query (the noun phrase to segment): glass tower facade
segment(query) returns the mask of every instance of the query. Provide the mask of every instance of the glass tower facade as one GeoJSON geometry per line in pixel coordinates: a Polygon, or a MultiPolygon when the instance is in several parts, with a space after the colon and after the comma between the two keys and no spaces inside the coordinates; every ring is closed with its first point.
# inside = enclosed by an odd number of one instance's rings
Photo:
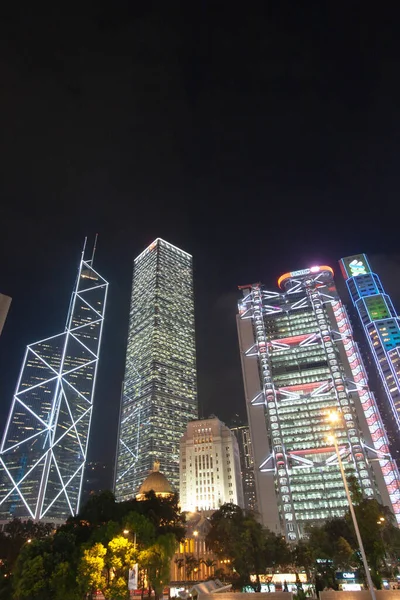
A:
{"type": "Polygon", "coordinates": [[[64,333],[28,345],[5,429],[0,452],[0,518],[7,519],[16,517],[59,522],[78,512],[83,474],[87,451],[93,403],[93,398],[107,295],[108,283],[93,269],[93,254],[91,260],[85,260],[83,252],[64,333]]]}
{"type": "Polygon", "coordinates": [[[246,509],[256,512],[258,511],[256,499],[254,469],[254,462],[251,439],[249,426],[245,425],[240,425],[229,428],[235,436],[238,442],[241,470],[244,500],[244,505],[246,509]]]}
{"type": "Polygon", "coordinates": [[[330,428],[328,416],[331,411],[339,412],[341,417],[335,431],[345,468],[354,473],[366,498],[378,497],[400,517],[399,490],[399,475],[395,464],[388,455],[387,438],[375,399],[368,387],[367,377],[358,348],[353,339],[350,323],[333,281],[332,268],[323,266],[285,274],[277,281],[282,291],[269,291],[259,284],[244,286],[239,308],[238,323],[248,414],[253,446],[258,506],[265,524],[275,519],[275,530],[281,529],[289,541],[294,542],[303,535],[307,524],[322,522],[328,518],[343,515],[348,506],[334,447],[327,440],[330,428]],[[275,513],[271,508],[273,495],[276,503],[275,513]]]}
{"type": "Polygon", "coordinates": [[[346,281],[349,293],[368,343],[371,355],[386,396],[386,406],[384,412],[387,416],[387,426],[392,433],[392,444],[395,448],[399,448],[400,420],[400,322],[390,297],[386,294],[379,277],[372,271],[366,254],[358,254],[341,259],[340,264],[342,273],[346,281]]]}
{"type": "Polygon", "coordinates": [[[179,443],[189,421],[198,418],[196,372],[195,331],[192,256],[167,242],[158,238],[135,259],[132,292],[126,364],[121,406],[119,437],[115,474],[115,493],[118,500],[126,500],[134,495],[150,471],[155,460],[159,460],[164,474],[177,491],[179,486],[179,443]]]}

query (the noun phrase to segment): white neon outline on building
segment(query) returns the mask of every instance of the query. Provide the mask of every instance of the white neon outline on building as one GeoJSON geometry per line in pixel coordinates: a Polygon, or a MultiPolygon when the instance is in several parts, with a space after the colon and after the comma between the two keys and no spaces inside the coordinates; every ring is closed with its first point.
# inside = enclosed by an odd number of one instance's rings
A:
{"type": "MultiPolygon", "coordinates": [[[[0,448],[0,462],[6,482],[5,495],[0,500],[0,511],[3,504],[10,501],[10,495],[17,493],[25,506],[30,517],[36,520],[41,520],[61,496],[65,502],[71,515],[78,514],[81,495],[83,476],[90,434],[93,403],[109,283],[93,268],[93,264],[96,242],[90,260],[85,260],[86,239],[85,239],[76,282],[71,299],[64,333],[54,335],[27,346],[0,448]],[[27,471],[18,478],[10,470],[12,454],[22,447],[28,451],[32,444],[38,441],[41,434],[46,434],[43,450],[35,456],[27,471]],[[81,452],[68,463],[68,467],[72,467],[72,475],[62,475],[62,470],[57,461],[56,450],[62,448],[62,440],[72,433],[81,452]],[[50,391],[46,386],[56,382],[56,386],[51,396],[51,408],[46,419],[24,401],[28,393],[34,391],[50,391]],[[37,496],[34,501],[24,496],[23,485],[34,469],[40,465],[40,482],[37,496]],[[57,338],[62,342],[58,348],[54,347],[50,349],[54,356],[57,349],[61,351],[60,363],[57,370],[41,355],[40,346],[57,338]],[[34,369],[42,364],[49,376],[38,383],[24,386],[24,376],[30,377],[29,359],[35,357],[34,369]],[[26,411],[25,418],[35,420],[22,422],[17,434],[23,439],[9,440],[10,430],[14,425],[13,420],[16,412],[22,408],[26,411]],[[78,342],[87,356],[70,355],[69,359],[83,361],[72,368],[65,364],[70,341],[78,342]],[[77,300],[89,310],[94,318],[77,326],[73,319],[79,318],[75,311],[79,311],[82,306],[77,307],[77,300]],[[52,464],[56,468],[61,488],[52,494],[47,488],[52,464]],[[87,374],[84,394],[69,381],[69,375],[77,372],[81,375],[87,374]],[[58,429],[61,401],[66,408],[70,423],[61,433],[58,429]],[[81,413],[75,415],[67,392],[71,390],[86,408],[79,407],[81,413]],[[81,289],[87,272],[96,279],[99,284],[81,289]],[[95,334],[90,338],[94,344],[90,347],[77,335],[86,331],[95,334]],[[78,427],[80,422],[89,415],[88,421],[79,434],[78,427]],[[94,290],[101,293],[92,302],[90,298],[94,290]],[[102,313],[93,305],[95,301],[101,302],[102,313]],[[73,482],[74,492],[72,498],[68,486],[73,482]],[[32,422],[37,430],[32,435],[32,422]],[[27,436],[23,436],[29,425],[29,432],[27,436]],[[93,327],[98,329],[93,333],[93,327]]],[[[38,410],[43,408],[41,402],[37,400],[38,410]]]]}

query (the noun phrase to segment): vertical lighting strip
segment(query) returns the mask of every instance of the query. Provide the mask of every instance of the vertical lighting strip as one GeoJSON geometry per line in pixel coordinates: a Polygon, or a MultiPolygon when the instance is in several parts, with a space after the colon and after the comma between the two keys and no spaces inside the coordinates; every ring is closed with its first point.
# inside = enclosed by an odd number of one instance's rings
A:
{"type": "Polygon", "coordinates": [[[342,258],[339,262],[352,302],[356,309],[362,326],[370,347],[372,356],[387,397],[396,426],[397,436],[400,430],[400,374],[397,370],[394,361],[398,359],[400,348],[400,322],[390,298],[386,293],[378,276],[372,271],[365,253],[342,258]],[[374,300],[380,299],[384,308],[380,315],[367,304],[374,300]],[[389,324],[395,329],[394,336],[384,336],[383,331],[389,324]]]}
{"type": "Polygon", "coordinates": [[[374,448],[379,458],[379,462],[387,489],[397,521],[400,525],[400,477],[398,469],[395,462],[391,459],[388,441],[381,417],[373,395],[369,389],[367,376],[357,347],[353,339],[349,320],[341,302],[337,301],[332,306],[339,327],[339,331],[343,337],[342,341],[348,359],[357,393],[364,411],[373,442],[374,448]]]}
{"type": "MultiPolygon", "coordinates": [[[[354,416],[349,406],[348,390],[346,388],[346,384],[337,359],[337,355],[334,350],[334,344],[332,340],[333,333],[323,310],[323,301],[313,280],[312,287],[306,283],[306,291],[316,316],[321,336],[322,343],[324,347],[327,361],[332,377],[332,381],[339,408],[343,415],[346,427],[348,440],[352,456],[352,461],[358,474],[364,492],[367,497],[373,497],[374,493],[371,484],[371,476],[367,473],[363,476],[364,471],[358,463],[367,464],[367,460],[357,429],[353,420],[354,416]]],[[[318,276],[314,279],[318,280],[318,276]]]]}
{"type": "MultiPolygon", "coordinates": [[[[261,286],[258,284],[252,286],[251,296],[252,306],[252,311],[257,348],[262,374],[262,383],[271,436],[275,466],[275,477],[279,492],[284,513],[282,517],[285,521],[286,531],[288,540],[292,542],[296,541],[297,537],[297,529],[294,506],[290,486],[288,459],[283,443],[278,411],[276,410],[277,404],[277,399],[275,386],[272,379],[269,361],[267,341],[264,324],[262,295],[261,286]],[[276,465],[275,456],[278,451],[281,456],[279,467],[276,465]]],[[[262,471],[263,464],[260,468],[262,471]]]]}
{"type": "Polygon", "coordinates": [[[72,296],[65,332],[28,345],[3,437],[0,452],[0,472],[3,471],[0,501],[0,511],[12,517],[16,508],[35,520],[46,518],[62,521],[78,512],[90,430],[94,393],[108,288],[108,283],[93,268],[94,248],[91,260],[84,260],[86,241],[79,267],[77,280],[72,296]],[[31,461],[27,470],[24,464],[31,461]]]}

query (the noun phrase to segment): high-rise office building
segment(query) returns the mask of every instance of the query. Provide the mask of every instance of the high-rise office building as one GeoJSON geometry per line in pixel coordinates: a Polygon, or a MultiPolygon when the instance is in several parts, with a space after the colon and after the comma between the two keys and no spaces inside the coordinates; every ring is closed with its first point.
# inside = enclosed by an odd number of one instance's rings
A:
{"type": "Polygon", "coordinates": [[[65,331],[43,340],[28,345],[5,429],[0,452],[0,518],[4,519],[16,517],[59,522],[78,512],[92,414],[93,398],[98,363],[108,284],[93,267],[93,253],[89,260],[85,259],[85,247],[79,266],[77,281],[73,290],[65,331]]]}
{"type": "Polygon", "coordinates": [[[4,325],[11,303],[11,298],[8,296],[0,293],[0,335],[1,335],[4,325]]]}
{"type": "Polygon", "coordinates": [[[278,279],[280,291],[269,291],[260,284],[242,286],[243,297],[239,304],[238,327],[248,415],[253,447],[258,507],[264,523],[274,531],[283,531],[289,541],[295,541],[303,535],[307,524],[322,522],[328,518],[343,515],[348,506],[334,447],[327,439],[330,428],[328,417],[330,412],[337,411],[341,418],[335,430],[339,448],[346,469],[351,469],[358,480],[363,494],[368,498],[376,497],[391,508],[400,521],[399,475],[395,463],[388,454],[387,438],[375,399],[368,386],[367,377],[357,345],[354,341],[349,320],[334,283],[332,269],[324,265],[285,274],[278,279]]]}
{"type": "Polygon", "coordinates": [[[240,460],[244,502],[244,507],[249,510],[256,512],[258,511],[255,486],[254,461],[251,438],[249,425],[236,425],[230,428],[237,440],[238,444],[240,460]]]}
{"type": "Polygon", "coordinates": [[[242,481],[238,443],[235,436],[228,427],[216,417],[213,416],[207,419],[194,421],[187,424],[187,429],[180,442],[180,501],[182,510],[190,512],[216,510],[224,503],[231,502],[244,508],[242,481]]]}
{"type": "Polygon", "coordinates": [[[386,397],[382,412],[386,419],[386,427],[391,434],[392,445],[397,454],[400,445],[399,441],[400,435],[400,322],[390,297],[386,294],[378,275],[373,272],[365,254],[358,254],[341,259],[340,264],[342,273],[346,281],[349,293],[357,314],[368,344],[373,363],[376,369],[386,397]]]}
{"type": "Polygon", "coordinates": [[[125,375],[122,394],[118,445],[115,474],[115,493],[118,500],[126,500],[135,495],[143,481],[152,469],[155,460],[160,461],[161,469],[176,491],[179,485],[179,443],[188,422],[198,417],[196,373],[195,331],[192,256],[162,239],[157,239],[134,260],[134,269],[125,375]]]}

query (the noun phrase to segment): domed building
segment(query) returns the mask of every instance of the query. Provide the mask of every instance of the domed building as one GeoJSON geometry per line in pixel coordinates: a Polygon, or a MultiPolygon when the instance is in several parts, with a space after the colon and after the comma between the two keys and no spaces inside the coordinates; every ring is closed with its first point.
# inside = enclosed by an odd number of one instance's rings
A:
{"type": "Polygon", "coordinates": [[[165,476],[159,471],[160,465],[160,461],[155,461],[154,463],[152,472],[149,474],[140,487],[138,492],[136,495],[136,499],[140,501],[146,499],[146,494],[152,490],[157,497],[165,498],[173,495],[174,493],[171,485],[165,476]]]}

